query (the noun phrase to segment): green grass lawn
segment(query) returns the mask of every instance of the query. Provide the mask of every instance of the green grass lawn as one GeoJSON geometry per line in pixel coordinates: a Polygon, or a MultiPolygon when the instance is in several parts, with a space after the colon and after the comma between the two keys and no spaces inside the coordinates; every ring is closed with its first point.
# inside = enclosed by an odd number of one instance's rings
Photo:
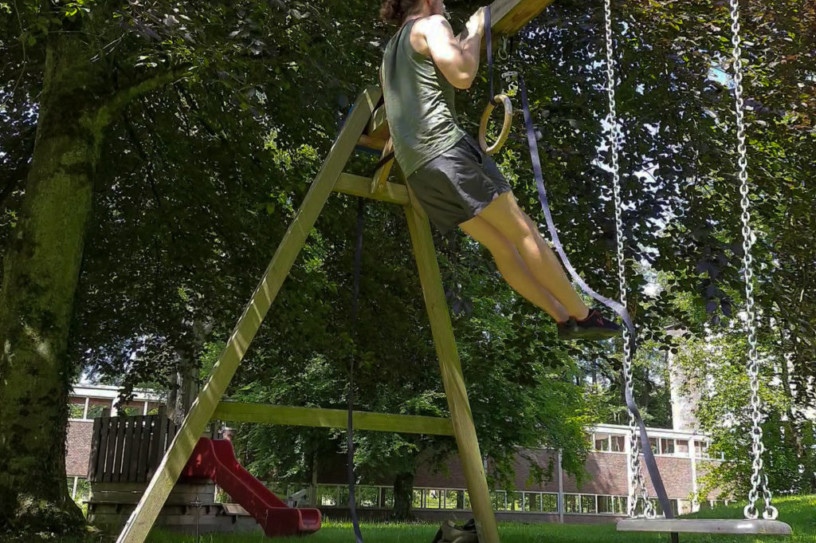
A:
{"type": "MultiPolygon", "coordinates": [[[[616,532],[614,524],[591,525],[528,524],[504,523],[500,525],[502,543],[664,543],[668,541],[668,534],[640,534],[616,532]]],[[[816,543],[816,496],[790,498],[780,498],[776,501],[781,520],[791,525],[794,535],[789,539],[766,536],[725,536],[682,534],[680,538],[681,542],[698,543],[754,543],[776,541],[788,541],[798,543],[816,543]]],[[[362,524],[363,537],[371,543],[430,543],[438,527],[424,524],[362,524]]],[[[306,538],[281,538],[274,541],[282,543],[344,543],[354,541],[350,523],[325,522],[321,531],[306,538]]],[[[201,535],[201,543],[260,543],[270,541],[261,535],[201,535]]],[[[699,518],[742,518],[742,506],[730,506],[704,512],[693,516],[699,518]]],[[[149,543],[195,543],[195,537],[155,532],[149,539],[149,543]]]]}

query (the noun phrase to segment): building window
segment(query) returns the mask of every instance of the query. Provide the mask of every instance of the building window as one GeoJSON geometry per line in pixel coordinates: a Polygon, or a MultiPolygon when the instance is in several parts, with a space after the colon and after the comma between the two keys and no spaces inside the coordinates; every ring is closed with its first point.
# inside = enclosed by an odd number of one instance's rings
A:
{"type": "Polygon", "coordinates": [[[444,509],[459,510],[464,509],[464,491],[460,490],[444,490],[444,500],[443,507],[444,509]]]}
{"type": "Polygon", "coordinates": [[[318,498],[316,502],[322,506],[332,507],[338,505],[337,496],[337,487],[333,486],[329,486],[319,485],[317,491],[318,498]]]}
{"type": "Polygon", "coordinates": [[[595,434],[594,439],[594,450],[599,451],[610,451],[610,440],[608,435],[600,434],[595,434]]]}
{"type": "Polygon", "coordinates": [[[495,511],[503,511],[507,510],[507,497],[505,491],[491,491],[490,494],[491,502],[495,511]]]}
{"type": "Polygon", "coordinates": [[[141,416],[144,412],[144,404],[142,403],[140,404],[129,404],[121,406],[117,406],[117,414],[120,416],[141,416]]]}
{"type": "Polygon", "coordinates": [[[540,493],[525,493],[524,500],[524,506],[523,510],[526,512],[538,512],[542,510],[542,497],[540,493]]]}
{"type": "Polygon", "coordinates": [[[80,419],[80,420],[84,418],[85,405],[84,403],[80,404],[75,403],[71,403],[69,406],[69,418],[72,419],[80,419]]]}
{"type": "MultiPolygon", "coordinates": [[[[650,501],[657,515],[663,515],[664,513],[663,509],[659,501],[655,498],[650,500],[650,501]]],[[[679,514],[679,505],[677,499],[671,499],[670,502],[672,510],[675,515],[679,514]]]]}
{"type": "Polygon", "coordinates": [[[394,492],[393,488],[384,488],[382,492],[382,496],[381,500],[384,508],[393,509],[394,505],[394,492]]]}
{"type": "Polygon", "coordinates": [[[571,494],[567,494],[564,496],[565,500],[565,513],[580,513],[581,501],[580,495],[571,494]]]}
{"type": "Polygon", "coordinates": [[[87,419],[93,419],[98,418],[102,416],[105,409],[110,409],[111,406],[109,402],[99,403],[104,401],[96,400],[91,400],[91,401],[88,407],[87,415],[87,419]]]}
{"type": "Polygon", "coordinates": [[[581,495],[581,512],[585,514],[594,514],[597,512],[595,496],[593,495],[581,495]]]}
{"type": "Polygon", "coordinates": [[[442,491],[437,489],[424,489],[424,508],[429,509],[440,509],[442,505],[442,491]]]}
{"type": "MultiPolygon", "coordinates": [[[[470,509],[470,503],[467,491],[454,489],[441,489],[415,488],[413,492],[412,508],[417,509],[425,509],[466,510],[470,509]]],[[[385,497],[381,499],[381,507],[392,508],[394,499],[393,494],[393,489],[386,487],[377,487],[385,497]]],[[[501,492],[500,499],[503,506],[504,503],[504,492],[501,492]]],[[[491,499],[495,498],[491,493],[491,499]]]]}
{"type": "Polygon", "coordinates": [[[611,452],[625,452],[626,449],[625,444],[625,436],[611,436],[611,452]]]}
{"type": "Polygon", "coordinates": [[[666,455],[675,455],[675,439],[668,439],[664,438],[660,440],[661,454],[666,455]]]}
{"type": "Polygon", "coordinates": [[[420,509],[424,507],[423,498],[423,493],[421,489],[414,489],[413,492],[412,507],[416,509],[420,509]]]}
{"type": "Polygon", "coordinates": [[[547,493],[541,495],[542,505],[541,511],[545,512],[558,513],[558,498],[557,494],[551,494],[547,493]]]}
{"type": "Polygon", "coordinates": [[[558,505],[557,494],[536,492],[523,492],[523,511],[528,512],[535,512],[554,513],[558,511],[558,505]]]}
{"type": "Polygon", "coordinates": [[[337,487],[338,502],[338,506],[345,507],[349,506],[350,502],[350,496],[348,486],[343,486],[337,487]]]}
{"type": "Polygon", "coordinates": [[[597,496],[598,510],[598,514],[626,514],[626,506],[628,499],[627,497],[617,496],[597,496]]]}
{"type": "Polygon", "coordinates": [[[356,506],[362,508],[372,508],[377,507],[379,499],[379,493],[377,487],[360,486],[355,487],[355,498],[356,506]]]}
{"type": "Polygon", "coordinates": [[[514,492],[507,495],[507,506],[509,511],[523,511],[524,501],[525,496],[523,492],[514,492]]]}

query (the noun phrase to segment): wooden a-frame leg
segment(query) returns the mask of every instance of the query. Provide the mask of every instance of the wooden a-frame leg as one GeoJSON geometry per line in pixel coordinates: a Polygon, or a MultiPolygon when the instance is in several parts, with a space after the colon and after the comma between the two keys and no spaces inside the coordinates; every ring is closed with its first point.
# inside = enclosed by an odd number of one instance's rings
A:
{"type": "Polygon", "coordinates": [[[435,252],[428,218],[416,203],[405,207],[408,225],[434,341],[451,416],[451,420],[467,485],[480,543],[500,543],[498,529],[489,496],[479,445],[476,434],[462,371],[435,252]]]}
{"type": "Polygon", "coordinates": [[[183,422],[145,492],[117,540],[117,543],[142,543],[146,538],[198,440],[207,425],[274,299],[306,240],[368,121],[381,93],[380,88],[372,87],[361,94],[293,220],[276,251],[267,269],[238,322],[208,381],[183,422]]]}

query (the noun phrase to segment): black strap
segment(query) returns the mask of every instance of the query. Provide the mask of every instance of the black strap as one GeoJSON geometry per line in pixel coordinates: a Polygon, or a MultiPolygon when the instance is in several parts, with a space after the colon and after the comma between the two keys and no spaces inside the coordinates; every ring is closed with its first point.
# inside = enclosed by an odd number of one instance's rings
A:
{"type": "MultiPolygon", "coordinates": [[[[347,435],[347,466],[349,489],[349,507],[351,519],[353,525],[356,543],[364,543],[357,516],[355,492],[354,453],[353,410],[354,406],[354,354],[350,362],[349,376],[347,435]]],[[[356,344],[361,267],[364,223],[364,210],[365,202],[363,198],[358,198],[356,238],[353,277],[353,290],[351,315],[352,325],[352,336],[356,344]]]]}
{"type": "MultiPolygon", "coordinates": [[[[636,330],[627,309],[620,303],[603,296],[592,289],[580,276],[570,262],[563,248],[553,221],[544,184],[543,174],[538,153],[537,142],[528,104],[525,85],[523,78],[519,77],[522,105],[533,167],[537,185],[539,198],[553,244],[565,267],[569,272],[574,281],[578,283],[584,291],[593,298],[616,312],[624,322],[629,332],[631,351],[633,358],[636,351],[636,330]]],[[[631,392],[628,387],[624,387],[626,404],[638,424],[643,455],[645,463],[665,516],[669,519],[674,518],[673,511],[649,441],[647,430],[631,392]]]]}
{"type": "MultiPolygon", "coordinates": [[[[544,184],[543,172],[538,151],[538,145],[531,117],[524,80],[519,76],[522,105],[532,164],[537,186],[539,199],[553,244],[563,264],[575,282],[591,297],[614,311],[621,317],[629,332],[632,357],[636,353],[636,330],[628,311],[621,303],[601,295],[592,289],[575,270],[564,250],[553,221],[544,184]]],[[[650,444],[647,431],[639,410],[630,391],[625,389],[625,400],[628,408],[638,424],[642,451],[645,463],[658,498],[665,515],[668,520],[675,517],[650,444]]],[[[486,41],[489,52],[491,41],[491,27],[486,24],[486,41]]],[[[492,55],[488,54],[488,62],[492,64],[492,55]]],[[[488,22],[490,8],[485,16],[488,22]]],[[[492,65],[488,68],[492,75],[492,65]]]]}
{"type": "Polygon", "coordinates": [[[376,166],[372,169],[371,174],[372,176],[382,167],[390,161],[395,158],[395,153],[392,151],[385,155],[377,162],[376,166]]]}
{"type": "Polygon", "coordinates": [[[494,95],[493,66],[492,35],[491,25],[492,27],[491,13],[491,9],[489,5],[483,9],[485,10],[484,17],[486,50],[488,69],[488,77],[489,87],[487,101],[488,103],[492,103],[494,95]]]}

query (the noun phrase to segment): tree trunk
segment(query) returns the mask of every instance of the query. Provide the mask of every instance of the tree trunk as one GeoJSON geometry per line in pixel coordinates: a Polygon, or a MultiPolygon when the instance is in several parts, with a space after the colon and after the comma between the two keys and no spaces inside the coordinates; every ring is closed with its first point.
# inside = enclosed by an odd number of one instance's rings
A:
{"type": "Polygon", "coordinates": [[[188,325],[194,339],[194,345],[177,349],[177,355],[180,361],[175,377],[175,382],[170,390],[167,403],[168,415],[176,424],[180,425],[190,410],[200,391],[198,353],[205,343],[207,334],[211,331],[211,324],[195,321],[188,325]]]}
{"type": "Polygon", "coordinates": [[[35,145],[19,222],[6,255],[0,302],[0,486],[0,532],[12,533],[26,541],[38,541],[41,533],[51,533],[58,541],[83,529],[84,517],[69,495],[66,483],[65,452],[68,394],[76,369],[67,356],[72,307],[80,270],[86,227],[91,212],[93,177],[101,136],[92,114],[99,104],[93,85],[105,80],[98,64],[89,62],[92,54],[76,34],[60,33],[49,36],[35,145]]]}
{"type": "Polygon", "coordinates": [[[394,490],[394,502],[393,517],[397,520],[413,520],[412,510],[413,494],[413,486],[414,476],[413,472],[404,472],[399,474],[395,477],[394,490]]]}
{"type": "Polygon", "coordinates": [[[189,358],[185,358],[175,375],[175,382],[168,397],[167,405],[169,418],[179,425],[182,423],[197,397],[199,391],[198,374],[198,368],[196,363],[189,358]]]}

